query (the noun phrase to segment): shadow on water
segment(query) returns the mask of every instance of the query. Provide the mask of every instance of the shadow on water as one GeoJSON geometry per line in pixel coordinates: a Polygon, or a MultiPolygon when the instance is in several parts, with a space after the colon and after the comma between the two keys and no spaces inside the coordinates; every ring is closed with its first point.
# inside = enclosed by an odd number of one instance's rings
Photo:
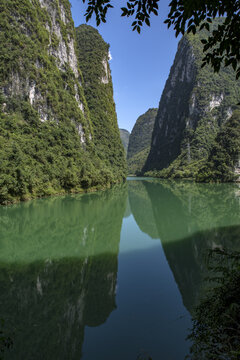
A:
{"type": "Polygon", "coordinates": [[[145,181],[136,181],[132,180],[128,182],[128,197],[131,210],[135,220],[142,232],[148,234],[151,238],[155,239],[159,238],[153,213],[152,202],[150,197],[145,186],[144,187],[145,181]]]}

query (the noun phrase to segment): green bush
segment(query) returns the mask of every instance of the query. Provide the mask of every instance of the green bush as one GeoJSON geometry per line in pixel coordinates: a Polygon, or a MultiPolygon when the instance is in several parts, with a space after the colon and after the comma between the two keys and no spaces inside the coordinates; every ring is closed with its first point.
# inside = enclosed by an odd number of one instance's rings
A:
{"type": "Polygon", "coordinates": [[[240,252],[235,253],[224,250],[215,250],[210,252],[211,260],[210,265],[213,272],[213,277],[209,279],[211,286],[207,294],[196,308],[193,320],[193,327],[188,338],[192,343],[189,358],[193,360],[219,360],[224,359],[235,360],[239,359],[240,355],[240,289],[239,285],[240,281],[240,252]]]}

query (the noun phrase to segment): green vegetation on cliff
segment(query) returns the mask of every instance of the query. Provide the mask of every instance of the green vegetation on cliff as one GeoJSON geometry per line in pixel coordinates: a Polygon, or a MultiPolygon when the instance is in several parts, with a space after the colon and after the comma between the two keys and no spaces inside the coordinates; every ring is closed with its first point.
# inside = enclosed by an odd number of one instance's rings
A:
{"type": "MultiPolygon", "coordinates": [[[[108,152],[109,162],[104,161],[97,152],[95,138],[96,128],[94,122],[90,119],[90,114],[82,85],[83,80],[75,52],[75,31],[71,17],[70,4],[68,0],[56,1],[0,0],[0,26],[2,30],[0,34],[0,42],[5,45],[0,47],[0,194],[0,203],[5,203],[58,193],[83,191],[90,188],[101,188],[121,180],[124,176],[124,157],[120,152],[115,154],[115,148],[109,147],[108,152]],[[111,161],[117,165],[112,169],[111,161]]],[[[116,134],[110,134],[120,139],[118,128],[116,134]]],[[[108,127],[103,130],[108,134],[108,127]]]]}
{"type": "Polygon", "coordinates": [[[140,116],[138,118],[133,128],[129,138],[128,151],[127,153],[128,169],[129,174],[136,174],[140,173],[149,153],[152,136],[153,127],[157,113],[157,108],[150,108],[147,112],[140,116]]]}
{"type": "Polygon", "coordinates": [[[130,134],[128,130],[124,129],[119,129],[120,131],[120,136],[125,152],[127,157],[127,152],[128,148],[129,138],[130,134]]]}
{"type": "Polygon", "coordinates": [[[39,114],[42,121],[53,120],[60,122],[72,122],[82,127],[85,134],[85,139],[88,143],[91,127],[88,110],[82,87],[76,76],[82,79],[81,72],[77,64],[70,66],[69,59],[70,52],[75,50],[70,48],[74,41],[74,30],[69,1],[62,2],[63,9],[61,11],[59,1],[46,2],[46,7],[41,7],[38,0],[32,2],[28,0],[0,0],[1,15],[0,20],[0,26],[3,30],[0,34],[1,47],[0,52],[0,76],[1,90],[3,94],[4,112],[17,112],[30,101],[39,114]],[[84,114],[79,108],[78,103],[75,98],[76,93],[84,109],[84,114]],[[59,47],[61,41],[66,47],[66,53],[61,51],[59,47]],[[65,23],[60,19],[63,11],[65,15],[65,23]],[[63,40],[55,34],[59,31],[63,40]],[[29,98],[32,91],[32,99],[29,98]]]}
{"type": "Polygon", "coordinates": [[[87,25],[81,25],[76,29],[77,41],[77,46],[79,63],[83,74],[84,82],[83,86],[88,105],[93,126],[93,140],[96,147],[96,152],[99,157],[111,170],[113,177],[117,180],[126,176],[126,166],[124,150],[120,137],[114,100],[113,99],[113,90],[111,74],[108,62],[109,54],[109,44],[105,43],[98,31],[92,27],[87,25]]]}
{"type": "Polygon", "coordinates": [[[91,157],[91,153],[83,149],[74,125],[64,123],[60,124],[53,122],[40,123],[37,113],[29,106],[29,111],[32,111],[31,115],[24,117],[22,112],[14,113],[11,115],[2,114],[0,118],[0,203],[5,203],[32,198],[67,192],[75,192],[82,191],[89,188],[97,188],[106,186],[111,179],[111,173],[101,162],[97,157],[91,157]]]}
{"type": "Polygon", "coordinates": [[[240,145],[240,111],[236,110],[228,121],[222,127],[216,138],[216,140],[211,150],[208,158],[203,167],[198,171],[197,178],[198,181],[230,181],[237,180],[240,174],[239,167],[240,145]]]}
{"type": "Polygon", "coordinates": [[[149,146],[144,149],[140,151],[128,159],[128,171],[130,175],[140,175],[143,167],[148,156],[150,149],[150,147],[149,146]]]}
{"type": "MultiPolygon", "coordinates": [[[[203,68],[201,68],[203,45],[200,40],[207,37],[207,32],[203,30],[194,35],[190,34],[184,36],[180,42],[177,53],[162,95],[154,129],[150,153],[145,166],[144,171],[149,175],[172,178],[195,178],[198,171],[208,157],[215,142],[215,139],[223,123],[229,118],[236,107],[240,97],[240,84],[235,78],[235,74],[233,70],[229,68],[222,68],[216,75],[208,64],[203,68]]],[[[213,27],[215,27],[223,21],[219,19],[214,22],[213,27]]]]}
{"type": "MultiPolygon", "coordinates": [[[[150,176],[154,176],[164,178],[192,178],[199,182],[226,182],[239,181],[240,170],[239,165],[240,143],[240,110],[235,110],[231,118],[224,123],[220,129],[215,139],[209,138],[209,155],[199,160],[193,161],[189,163],[185,163],[182,157],[177,158],[168,168],[160,171],[151,171],[147,173],[150,176]]],[[[207,132],[205,135],[207,140],[207,132]]]]}

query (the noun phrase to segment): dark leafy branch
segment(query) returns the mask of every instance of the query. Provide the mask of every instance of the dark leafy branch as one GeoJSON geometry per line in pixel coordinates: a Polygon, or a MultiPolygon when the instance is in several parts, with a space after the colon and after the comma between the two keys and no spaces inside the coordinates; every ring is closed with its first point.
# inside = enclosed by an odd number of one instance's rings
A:
{"type": "Polygon", "coordinates": [[[145,22],[146,26],[150,26],[150,16],[153,14],[157,16],[158,14],[158,6],[159,0],[128,0],[130,1],[126,3],[127,7],[123,7],[121,8],[122,12],[121,16],[125,16],[129,17],[131,16],[135,16],[135,20],[132,22],[132,26],[134,32],[136,29],[139,34],[141,32],[141,28],[145,22]]]}
{"type": "MultiPolygon", "coordinates": [[[[186,32],[196,34],[197,28],[211,30],[211,25],[212,19],[219,17],[225,17],[224,22],[211,32],[207,40],[203,40],[205,57],[203,59],[203,66],[210,64],[213,68],[215,72],[219,71],[221,65],[227,66],[231,65],[236,72],[236,78],[240,77],[240,40],[239,36],[240,20],[240,0],[235,0],[172,0],[169,4],[170,10],[167,18],[165,21],[168,27],[173,26],[176,36],[186,32]]],[[[131,24],[133,31],[140,33],[143,25],[150,26],[150,22],[152,14],[159,15],[159,0],[128,0],[126,6],[121,8],[121,16],[134,17],[134,20],[131,24]]],[[[87,22],[95,13],[97,25],[102,22],[106,22],[106,15],[109,8],[112,7],[111,0],[87,0],[88,7],[85,15],[87,22]]]]}
{"type": "Polygon", "coordinates": [[[186,31],[195,34],[198,27],[201,29],[205,28],[208,32],[211,28],[210,24],[215,17],[225,17],[224,22],[211,32],[207,40],[202,40],[204,46],[205,58],[204,56],[202,66],[209,64],[213,67],[215,72],[219,71],[221,64],[227,66],[231,65],[236,72],[236,77],[240,77],[240,68],[239,64],[240,58],[240,42],[238,33],[240,24],[240,1],[232,0],[204,0],[206,1],[198,0],[193,1],[187,0],[174,0],[169,3],[170,9],[168,17],[165,21],[168,27],[173,26],[177,37],[179,33],[184,34],[186,31]]]}
{"type": "MultiPolygon", "coordinates": [[[[88,6],[85,14],[86,20],[87,22],[91,18],[93,14],[95,14],[96,20],[97,25],[98,25],[102,22],[106,23],[106,15],[109,8],[113,8],[114,7],[110,4],[110,0],[88,0],[88,6]]],[[[83,3],[87,2],[85,1],[87,0],[83,0],[83,3]]]]}

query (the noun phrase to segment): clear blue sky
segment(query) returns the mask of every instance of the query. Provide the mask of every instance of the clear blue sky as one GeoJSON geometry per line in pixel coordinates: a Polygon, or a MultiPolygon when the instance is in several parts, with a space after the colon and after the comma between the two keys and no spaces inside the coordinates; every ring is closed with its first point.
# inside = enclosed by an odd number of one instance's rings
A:
{"type": "MultiPolygon", "coordinates": [[[[176,38],[172,29],[167,29],[167,26],[162,22],[167,18],[169,0],[161,0],[159,5],[160,13],[158,17],[152,15],[151,27],[144,26],[140,35],[136,32],[133,32],[130,25],[133,20],[120,16],[121,12],[120,7],[124,5],[126,1],[113,0],[114,9],[110,9],[107,18],[107,23],[96,27],[94,18],[88,24],[97,28],[104,40],[110,44],[110,50],[112,57],[110,64],[112,75],[114,91],[114,98],[116,106],[119,127],[130,131],[134,125],[137,118],[151,107],[158,107],[159,101],[172,64],[180,37],[176,38]]],[[[85,23],[84,14],[87,6],[81,0],[70,0],[72,7],[72,14],[75,26],[85,23]]]]}

